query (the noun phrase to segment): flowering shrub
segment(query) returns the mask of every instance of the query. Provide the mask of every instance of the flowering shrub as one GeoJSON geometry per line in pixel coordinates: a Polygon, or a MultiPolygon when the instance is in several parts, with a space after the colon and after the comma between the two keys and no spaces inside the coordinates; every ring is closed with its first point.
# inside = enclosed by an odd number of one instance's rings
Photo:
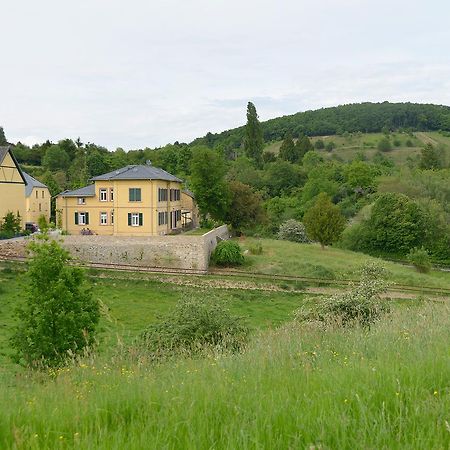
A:
{"type": "Polygon", "coordinates": [[[370,327],[370,325],[379,320],[382,316],[390,311],[389,305],[381,299],[380,294],[385,293],[389,284],[385,281],[386,273],[384,268],[373,263],[367,263],[362,269],[359,283],[352,286],[350,290],[346,292],[333,295],[325,298],[319,302],[314,302],[314,309],[307,309],[303,307],[297,310],[294,315],[296,320],[302,322],[312,321],[329,322],[336,322],[344,326],[359,324],[365,327],[370,327]]]}
{"type": "Polygon", "coordinates": [[[281,240],[287,240],[295,242],[308,243],[310,242],[306,234],[306,231],[303,223],[293,219],[290,219],[280,225],[279,231],[277,237],[281,240]]]}

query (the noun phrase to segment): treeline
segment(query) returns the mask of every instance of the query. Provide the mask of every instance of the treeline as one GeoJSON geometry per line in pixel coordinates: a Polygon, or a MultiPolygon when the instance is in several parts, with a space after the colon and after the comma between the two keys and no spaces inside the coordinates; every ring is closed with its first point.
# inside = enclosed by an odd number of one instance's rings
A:
{"type": "MultiPolygon", "coordinates": [[[[417,131],[450,130],[450,107],[430,104],[402,103],[384,103],[371,103],[351,104],[298,113],[269,120],[261,123],[261,128],[264,140],[268,142],[282,140],[289,133],[295,138],[299,137],[304,134],[310,136],[318,136],[360,132],[364,133],[399,130],[417,131]]],[[[193,144],[202,144],[212,147],[220,147],[226,151],[238,148],[243,144],[245,133],[245,126],[215,134],[209,133],[205,136],[195,140],[193,144]]]]}

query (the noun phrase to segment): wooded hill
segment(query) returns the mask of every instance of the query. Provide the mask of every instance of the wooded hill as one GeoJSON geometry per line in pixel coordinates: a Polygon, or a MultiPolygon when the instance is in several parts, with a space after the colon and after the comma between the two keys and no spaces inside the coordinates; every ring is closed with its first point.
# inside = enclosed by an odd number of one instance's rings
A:
{"type": "MultiPolygon", "coordinates": [[[[421,131],[450,130],[450,107],[441,105],[409,103],[372,103],[351,104],[297,113],[269,120],[261,123],[264,138],[266,142],[282,140],[289,133],[295,138],[303,134],[310,136],[320,136],[341,134],[345,132],[352,133],[358,132],[369,133],[393,130],[421,131]]],[[[193,141],[193,144],[203,144],[213,147],[220,146],[226,150],[239,147],[243,141],[245,127],[243,126],[216,134],[210,133],[193,141]]]]}

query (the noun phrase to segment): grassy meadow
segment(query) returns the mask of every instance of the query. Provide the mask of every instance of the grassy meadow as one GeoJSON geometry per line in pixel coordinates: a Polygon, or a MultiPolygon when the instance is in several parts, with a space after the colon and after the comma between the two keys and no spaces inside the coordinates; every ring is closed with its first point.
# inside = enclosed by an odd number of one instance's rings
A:
{"type": "MultiPolygon", "coordinates": [[[[369,329],[345,328],[315,324],[299,325],[292,321],[293,311],[308,301],[321,301],[320,295],[307,295],[304,283],[251,279],[254,272],[340,279],[353,278],[364,261],[375,259],[362,254],[331,248],[322,251],[319,246],[262,239],[263,254],[247,255],[242,277],[232,278],[218,275],[192,276],[88,270],[94,295],[101,302],[102,316],[99,328],[99,345],[95,354],[57,370],[33,373],[14,365],[10,360],[9,338],[14,321],[14,308],[24,300],[23,266],[3,265],[0,275],[0,449],[23,449],[83,448],[90,449],[259,449],[288,448],[325,449],[358,448],[441,449],[450,447],[450,310],[448,300],[391,300],[392,314],[369,329]],[[211,350],[206,356],[193,358],[179,356],[155,364],[142,352],[130,354],[127,350],[142,330],[174,307],[183,296],[221,298],[233,313],[244,318],[251,329],[251,339],[245,351],[237,355],[211,350]]],[[[392,280],[400,284],[449,288],[450,274],[436,271],[420,275],[410,267],[383,261],[392,280]]],[[[244,249],[251,247],[255,240],[247,238],[240,241],[244,249]]]]}
{"type": "MultiPolygon", "coordinates": [[[[423,286],[450,289],[450,273],[434,270],[427,274],[419,273],[412,267],[393,262],[386,261],[363,254],[333,247],[328,247],[322,250],[318,244],[305,244],[269,239],[261,239],[263,251],[260,255],[246,254],[247,263],[240,270],[251,272],[282,275],[324,278],[339,280],[356,278],[358,269],[367,261],[376,261],[384,266],[389,272],[391,281],[400,285],[421,287],[423,286]]],[[[249,249],[255,244],[256,240],[252,238],[244,238],[240,242],[244,249],[249,249]]]]}
{"type": "Polygon", "coordinates": [[[3,381],[5,387],[0,390],[0,447],[5,448],[31,449],[74,448],[117,449],[211,449],[262,449],[295,448],[352,449],[356,448],[443,449],[450,446],[450,366],[449,362],[450,318],[448,304],[423,304],[396,310],[393,316],[368,330],[328,328],[290,324],[255,335],[246,352],[234,355],[212,354],[202,359],[178,359],[153,366],[143,361],[138,364],[122,357],[108,358],[100,356],[60,370],[52,376],[22,374],[3,381]]]}
{"type": "MultiPolygon", "coordinates": [[[[316,150],[326,159],[338,158],[345,162],[353,160],[358,154],[363,153],[367,160],[371,160],[378,151],[377,146],[378,142],[386,136],[382,133],[355,133],[347,136],[341,135],[311,137],[311,142],[314,144],[317,140],[322,139],[325,145],[331,140],[336,146],[331,153],[324,149],[316,150]]],[[[392,147],[392,150],[383,154],[393,160],[395,164],[402,166],[406,164],[408,158],[418,157],[422,148],[425,143],[450,145],[450,138],[442,135],[438,132],[418,132],[411,135],[397,132],[389,135],[392,147]],[[406,144],[407,140],[411,141],[412,147],[406,144]]],[[[267,145],[264,150],[278,154],[282,141],[276,141],[267,145]]]]}

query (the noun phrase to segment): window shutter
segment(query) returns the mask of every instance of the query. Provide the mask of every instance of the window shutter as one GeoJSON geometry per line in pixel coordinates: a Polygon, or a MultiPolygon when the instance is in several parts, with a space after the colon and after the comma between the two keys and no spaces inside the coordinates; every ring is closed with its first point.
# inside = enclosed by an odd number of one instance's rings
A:
{"type": "Polygon", "coordinates": [[[89,214],[87,211],[85,214],[86,221],[86,225],[89,225],[89,214]]]}
{"type": "Polygon", "coordinates": [[[136,190],[136,201],[141,201],[141,190],[142,189],[138,188],[136,190]]]}
{"type": "Polygon", "coordinates": [[[131,213],[128,213],[128,226],[131,226],[131,213]]]}
{"type": "Polygon", "coordinates": [[[143,224],[143,213],[139,213],[139,226],[142,226],[143,224]]]}
{"type": "Polygon", "coordinates": [[[75,225],[78,225],[79,223],[78,212],[75,212],[75,225]]]}

